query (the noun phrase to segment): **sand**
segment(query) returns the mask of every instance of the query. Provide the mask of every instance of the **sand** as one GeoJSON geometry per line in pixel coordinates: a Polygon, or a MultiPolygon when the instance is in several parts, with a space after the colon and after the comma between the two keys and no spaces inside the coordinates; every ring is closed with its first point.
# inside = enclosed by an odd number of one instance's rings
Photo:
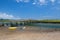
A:
{"type": "Polygon", "coordinates": [[[28,31],[24,31],[20,30],[22,31],[16,30],[12,30],[14,31],[9,30],[6,28],[4,28],[0,27],[0,40],[60,40],[60,31],[52,32],[40,32],[28,31]]]}

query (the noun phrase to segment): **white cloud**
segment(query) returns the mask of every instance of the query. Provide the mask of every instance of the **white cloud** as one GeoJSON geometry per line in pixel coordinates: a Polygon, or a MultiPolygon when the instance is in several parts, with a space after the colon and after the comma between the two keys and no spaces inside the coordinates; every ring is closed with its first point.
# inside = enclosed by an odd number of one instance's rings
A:
{"type": "Polygon", "coordinates": [[[39,5],[46,5],[47,1],[45,0],[33,0],[35,1],[31,4],[36,5],[34,4],[39,5]]]}
{"type": "Polygon", "coordinates": [[[60,5],[60,0],[16,0],[17,3],[23,2],[27,3],[33,1],[32,4],[35,5],[47,5],[49,3],[55,4],[55,2],[59,3],[60,5]]]}
{"type": "Polygon", "coordinates": [[[37,0],[34,0],[32,4],[34,5],[37,4],[37,0]]]}
{"type": "MultiPolygon", "coordinates": [[[[20,0],[16,0],[17,3],[19,3],[20,2],[20,0]]],[[[22,0],[21,1],[22,1],[22,0]]]]}
{"type": "Polygon", "coordinates": [[[44,5],[46,2],[46,0],[39,0],[40,4],[40,5],[44,5]]]}
{"type": "Polygon", "coordinates": [[[53,5],[54,4],[56,0],[39,0],[41,6],[42,5],[47,5],[50,1],[53,5]]]}
{"type": "Polygon", "coordinates": [[[24,2],[29,2],[31,0],[24,0],[24,2]]]}
{"type": "Polygon", "coordinates": [[[34,5],[37,3],[34,3],[36,2],[32,3],[34,5]]]}
{"type": "Polygon", "coordinates": [[[26,3],[30,1],[28,0],[16,0],[17,3],[22,2],[26,2],[26,3]]]}
{"type": "Polygon", "coordinates": [[[0,13],[0,18],[5,19],[21,19],[18,17],[16,17],[12,15],[10,15],[6,13],[0,13]]]}
{"type": "Polygon", "coordinates": [[[17,3],[22,2],[24,1],[22,0],[16,0],[17,3]]]}
{"type": "Polygon", "coordinates": [[[57,0],[49,0],[53,3],[57,0]]]}
{"type": "Polygon", "coordinates": [[[54,5],[56,0],[50,0],[52,4],[53,5],[54,5]]]}

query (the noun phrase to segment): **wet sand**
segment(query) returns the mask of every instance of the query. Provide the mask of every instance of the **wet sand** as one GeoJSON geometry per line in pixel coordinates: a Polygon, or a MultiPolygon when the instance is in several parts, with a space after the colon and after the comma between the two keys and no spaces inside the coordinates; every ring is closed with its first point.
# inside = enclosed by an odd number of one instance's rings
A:
{"type": "Polygon", "coordinates": [[[0,40],[60,40],[60,32],[59,31],[53,32],[39,32],[29,31],[24,30],[26,31],[24,31],[20,30],[22,31],[18,30],[13,30],[13,31],[6,29],[8,28],[2,28],[1,26],[0,31],[0,40]]]}

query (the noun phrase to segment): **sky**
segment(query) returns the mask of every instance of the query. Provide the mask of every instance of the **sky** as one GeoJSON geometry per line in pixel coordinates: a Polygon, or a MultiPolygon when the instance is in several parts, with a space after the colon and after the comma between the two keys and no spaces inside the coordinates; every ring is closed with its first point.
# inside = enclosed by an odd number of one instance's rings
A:
{"type": "Polygon", "coordinates": [[[0,18],[7,19],[40,19],[38,20],[43,19],[60,19],[60,0],[0,0],[0,18]]]}

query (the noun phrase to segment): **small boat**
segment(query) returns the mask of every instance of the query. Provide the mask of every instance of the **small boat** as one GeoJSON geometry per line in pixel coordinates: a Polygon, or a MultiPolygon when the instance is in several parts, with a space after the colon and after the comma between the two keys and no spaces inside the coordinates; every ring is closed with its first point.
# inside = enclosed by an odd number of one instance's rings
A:
{"type": "Polygon", "coordinates": [[[16,27],[8,27],[9,30],[16,30],[18,28],[16,27]]]}

